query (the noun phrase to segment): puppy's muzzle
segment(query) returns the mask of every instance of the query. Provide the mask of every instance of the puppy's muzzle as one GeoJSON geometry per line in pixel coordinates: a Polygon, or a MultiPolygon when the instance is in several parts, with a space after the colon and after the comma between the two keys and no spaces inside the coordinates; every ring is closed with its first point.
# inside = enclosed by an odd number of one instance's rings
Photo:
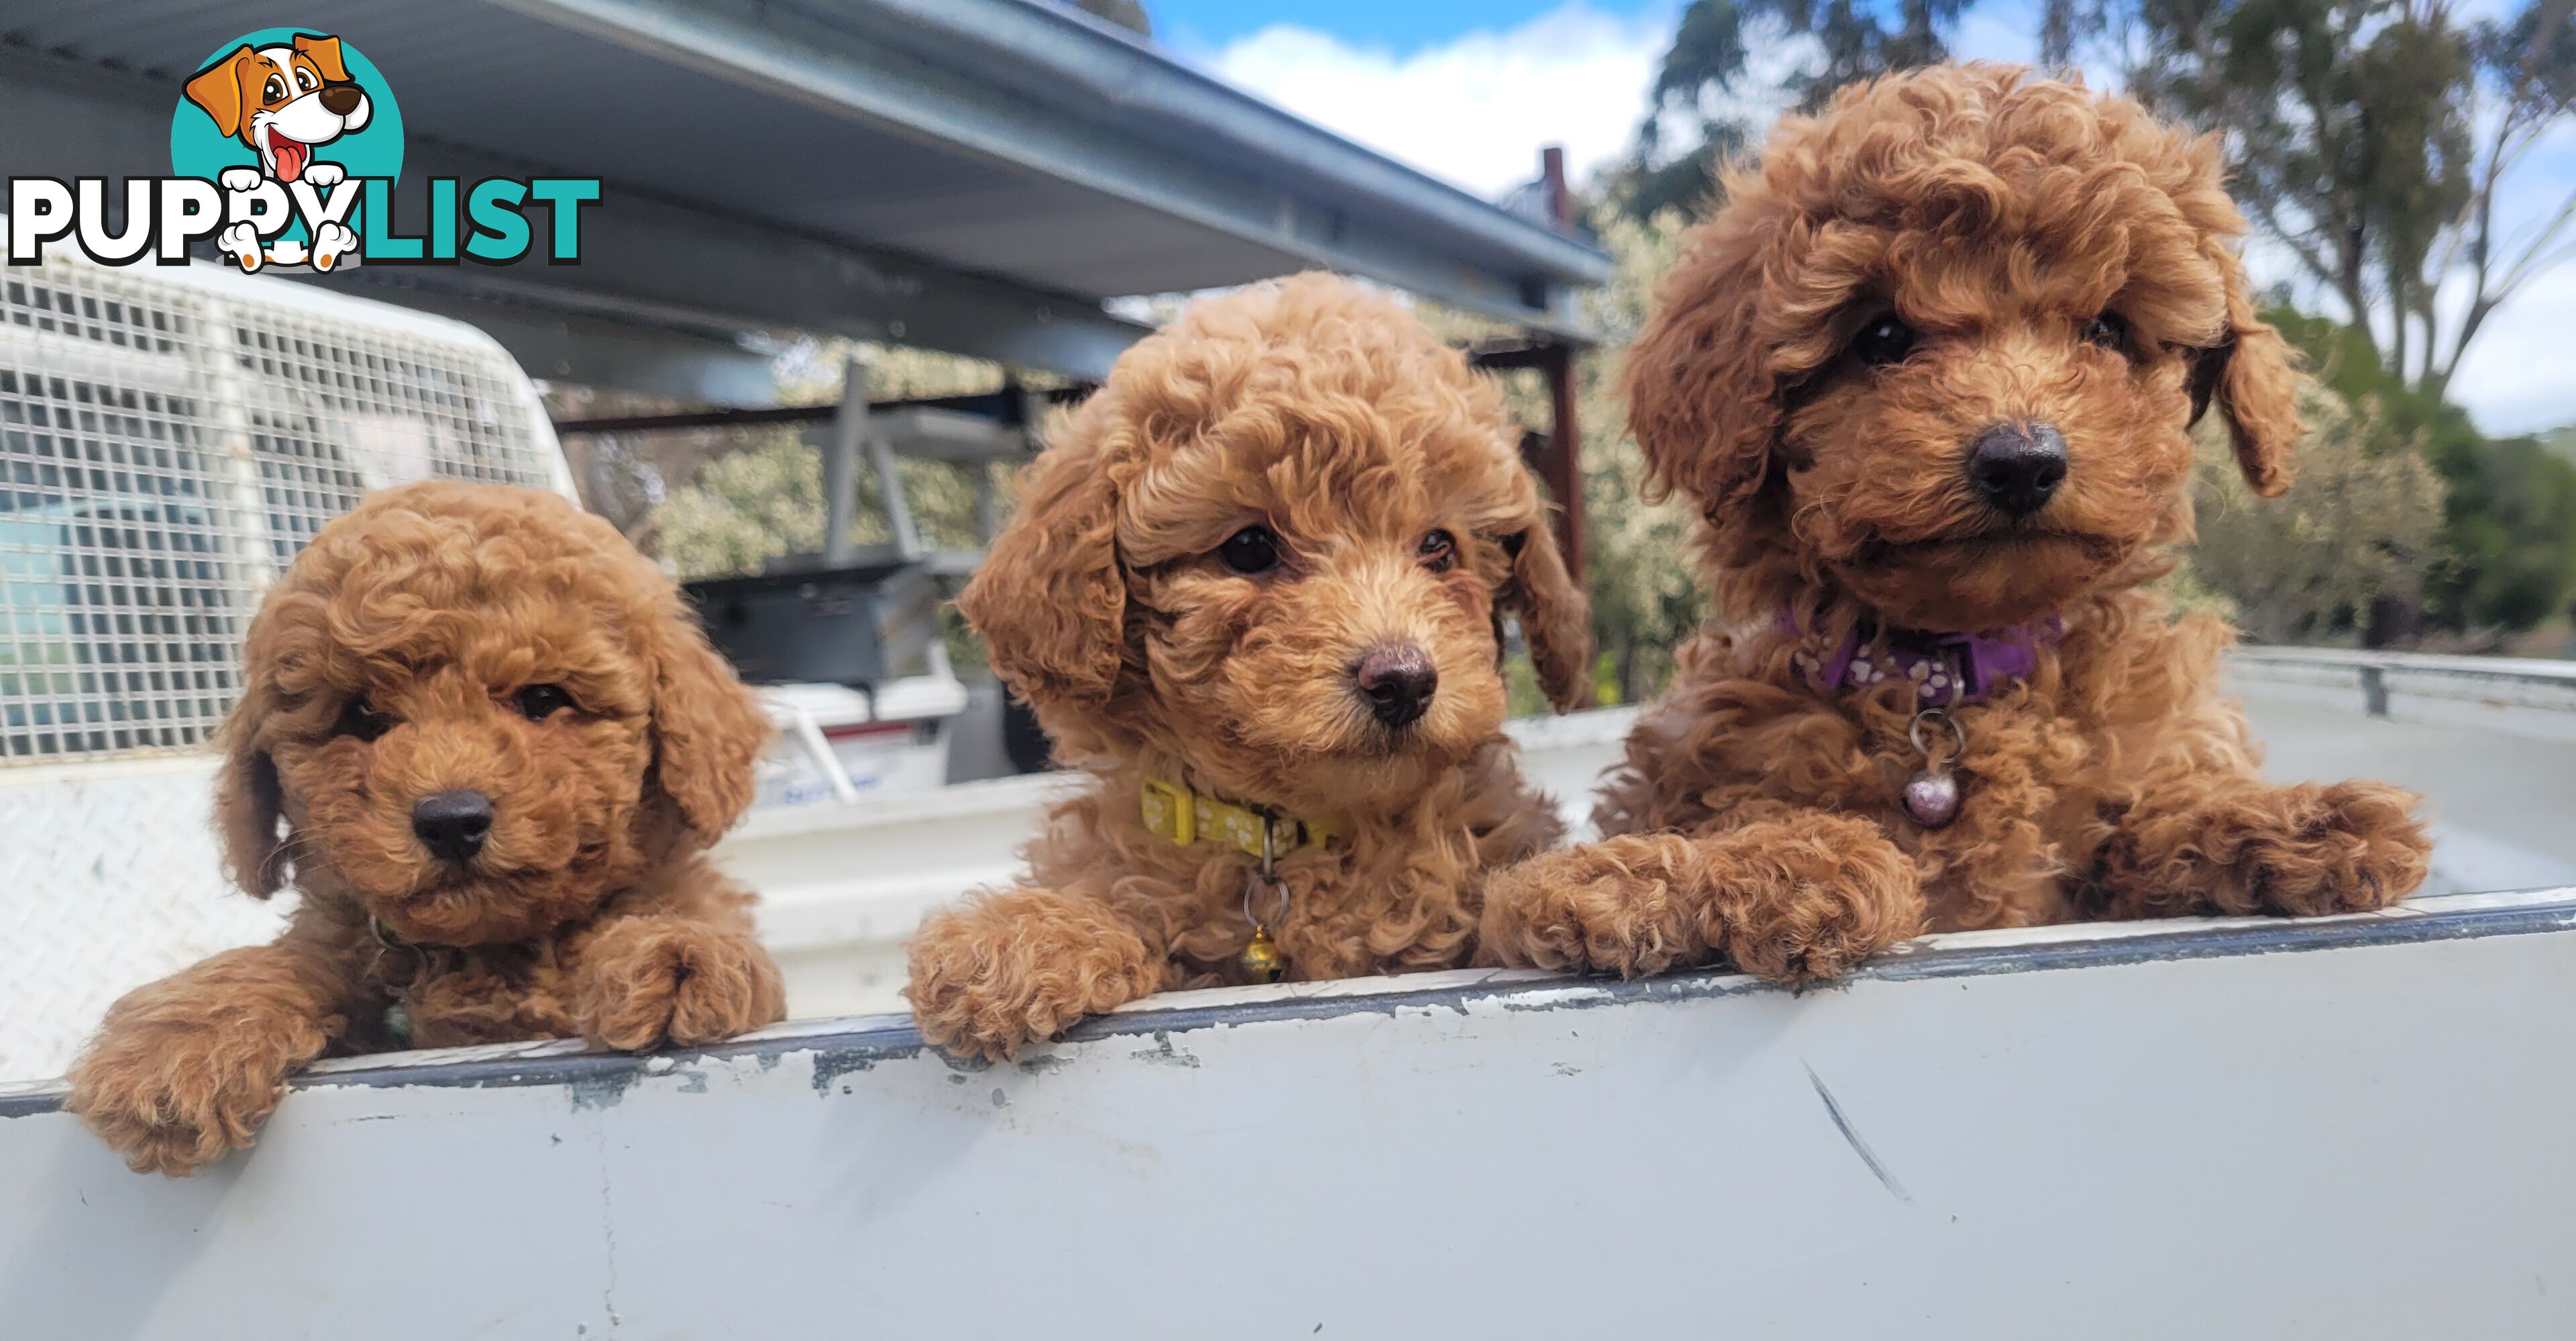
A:
{"type": "Polygon", "coordinates": [[[417,838],[432,855],[444,861],[463,863],[471,860],[481,851],[490,832],[494,816],[490,798],[478,790],[452,790],[435,793],[417,802],[412,814],[412,826],[417,838]]]}
{"type": "Polygon", "coordinates": [[[1391,728],[1405,727],[1425,714],[1438,685],[1437,673],[1422,649],[1409,644],[1374,647],[1365,653],[1353,669],[1353,679],[1378,721],[1391,728]]]}
{"type": "Polygon", "coordinates": [[[2025,425],[2003,424],[1986,428],[1972,444],[1965,464],[1970,485],[1986,503],[2015,520],[2034,514],[2046,505],[2067,474],[2068,460],[2063,435],[2053,424],[2038,422],[2025,425]]]}

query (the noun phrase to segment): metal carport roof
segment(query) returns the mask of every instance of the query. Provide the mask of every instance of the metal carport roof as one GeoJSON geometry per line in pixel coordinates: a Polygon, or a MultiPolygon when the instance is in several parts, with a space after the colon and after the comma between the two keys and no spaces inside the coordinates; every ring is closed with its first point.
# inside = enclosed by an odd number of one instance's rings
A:
{"type": "Polygon", "coordinates": [[[1547,334],[1572,335],[1567,289],[1606,277],[1607,258],[1576,239],[1427,177],[1201,74],[1120,29],[1041,0],[129,0],[116,4],[0,0],[0,115],[12,127],[0,163],[10,175],[162,174],[179,83],[220,43],[269,25],[339,34],[367,54],[391,82],[408,130],[405,197],[415,177],[600,176],[607,199],[586,215],[582,265],[359,270],[382,296],[469,317],[501,337],[535,373],[739,403],[768,394],[760,361],[736,350],[746,332],[810,330],[923,344],[1094,376],[1138,331],[1100,308],[1103,297],[1224,285],[1316,265],[1357,273],[1547,334]]]}

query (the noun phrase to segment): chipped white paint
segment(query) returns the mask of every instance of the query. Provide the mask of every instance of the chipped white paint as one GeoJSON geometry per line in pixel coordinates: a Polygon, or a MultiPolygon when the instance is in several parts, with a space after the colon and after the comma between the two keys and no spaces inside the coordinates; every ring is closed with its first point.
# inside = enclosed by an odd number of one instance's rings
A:
{"type": "Polygon", "coordinates": [[[1,1096],[0,1209],[0,1332],[23,1337],[1132,1336],[1756,1335],[1958,1337],[2554,1336],[2576,1331],[2576,1145],[2563,1137],[2576,1092],[2576,892],[2427,901],[2388,917],[1936,937],[1840,989],[1795,996],[1712,975],[1642,987],[1475,973],[1161,997],[1007,1069],[952,1067],[888,1019],[791,1026],[722,1054],[620,1062],[546,1045],[332,1063],[287,1100],[258,1149],[180,1183],[127,1174],[65,1116],[1,1096]]]}

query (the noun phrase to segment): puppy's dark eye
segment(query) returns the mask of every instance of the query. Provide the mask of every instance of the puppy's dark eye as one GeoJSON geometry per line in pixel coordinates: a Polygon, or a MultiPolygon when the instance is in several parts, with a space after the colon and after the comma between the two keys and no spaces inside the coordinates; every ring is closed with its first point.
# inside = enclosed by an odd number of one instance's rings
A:
{"type": "Polygon", "coordinates": [[[1456,554],[1455,538],[1446,530],[1433,530],[1424,537],[1417,551],[1427,568],[1434,572],[1445,572],[1454,565],[1456,554]]]}
{"type": "Polygon", "coordinates": [[[525,686],[515,694],[515,703],[523,715],[533,721],[543,721],[558,711],[574,706],[571,696],[561,687],[549,683],[525,686]]]}
{"type": "Polygon", "coordinates": [[[309,91],[317,87],[317,81],[313,72],[300,68],[295,71],[297,86],[300,90],[309,91]]]}
{"type": "Polygon", "coordinates": [[[1246,575],[1255,575],[1272,571],[1279,564],[1278,541],[1273,532],[1262,526],[1251,526],[1238,531],[1222,544],[1218,552],[1220,560],[1232,571],[1246,575]]]}
{"type": "Polygon", "coordinates": [[[1914,329],[1893,315],[1885,315],[1874,320],[1862,329],[1852,342],[1852,353],[1863,363],[1873,367],[1894,364],[1906,358],[1916,344],[1918,336],[1914,329]]]}
{"type": "Polygon", "coordinates": [[[2123,347],[2127,334],[2126,324],[2117,314],[2105,312],[2088,323],[2085,330],[2085,338],[2091,343],[2109,349],[2118,350],[2123,347]]]}
{"type": "Polygon", "coordinates": [[[277,102],[285,97],[285,86],[282,80],[272,75],[266,80],[263,90],[263,99],[267,102],[277,102]]]}
{"type": "Polygon", "coordinates": [[[334,725],[334,734],[352,736],[364,741],[372,742],[384,735],[396,723],[396,719],[375,709],[364,695],[351,697],[343,706],[340,714],[334,725]]]}

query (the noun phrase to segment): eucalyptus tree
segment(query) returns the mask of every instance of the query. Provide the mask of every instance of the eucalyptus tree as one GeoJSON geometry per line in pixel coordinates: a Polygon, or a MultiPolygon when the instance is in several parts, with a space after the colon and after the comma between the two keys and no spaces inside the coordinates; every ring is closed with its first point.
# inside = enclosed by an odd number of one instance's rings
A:
{"type": "Polygon", "coordinates": [[[2407,385],[2440,396],[2495,312],[2569,255],[2576,189],[2534,155],[2576,111],[2576,0],[2531,0],[2499,18],[2464,20],[2450,0],[2047,0],[2043,25],[2045,56],[2062,65],[2090,48],[2124,68],[2131,90],[2160,110],[2219,134],[2240,203],[2369,340],[2373,354],[2407,385]]]}

